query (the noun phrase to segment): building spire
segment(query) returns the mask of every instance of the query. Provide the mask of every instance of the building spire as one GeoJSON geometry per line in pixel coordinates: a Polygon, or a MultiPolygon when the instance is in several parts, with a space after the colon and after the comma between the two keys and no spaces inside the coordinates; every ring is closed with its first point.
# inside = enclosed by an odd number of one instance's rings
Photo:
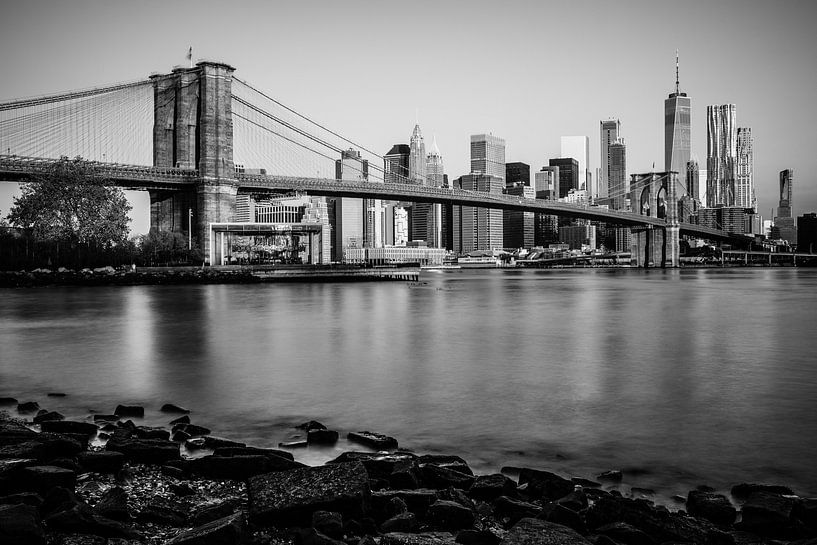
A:
{"type": "Polygon", "coordinates": [[[678,49],[676,49],[676,94],[679,94],[679,58],[678,49]]]}

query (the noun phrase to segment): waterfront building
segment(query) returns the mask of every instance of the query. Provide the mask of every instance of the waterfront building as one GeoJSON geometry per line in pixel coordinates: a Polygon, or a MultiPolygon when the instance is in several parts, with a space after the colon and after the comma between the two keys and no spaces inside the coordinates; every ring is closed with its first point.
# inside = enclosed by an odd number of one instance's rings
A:
{"type": "Polygon", "coordinates": [[[792,212],[793,202],[792,198],[793,184],[793,169],[786,169],[779,172],[779,200],[778,213],[774,220],[774,232],[777,238],[793,243],[798,240],[797,229],[792,212]]]}
{"type": "Polygon", "coordinates": [[[531,179],[530,172],[530,165],[522,162],[512,162],[510,163],[506,163],[505,168],[505,179],[506,187],[511,187],[520,183],[526,186],[530,186],[531,179]]]}
{"type": "Polygon", "coordinates": [[[608,157],[609,166],[608,171],[608,195],[606,201],[612,210],[624,210],[629,190],[626,169],[626,145],[623,138],[618,138],[609,146],[608,157]]]}
{"type": "Polygon", "coordinates": [[[425,246],[418,245],[416,246],[389,246],[378,248],[365,248],[347,249],[345,263],[355,264],[386,265],[416,263],[422,266],[427,265],[442,265],[447,251],[442,248],[432,248],[425,246]]]}
{"type": "Polygon", "coordinates": [[[591,250],[596,248],[596,226],[588,224],[572,225],[559,227],[559,241],[568,245],[570,250],[591,250]]]}
{"type": "MultiPolygon", "coordinates": [[[[530,248],[534,246],[535,214],[532,212],[528,212],[513,210],[503,210],[503,231],[504,247],[509,249],[514,248],[530,248]]],[[[506,187],[504,193],[528,199],[535,199],[535,191],[533,187],[529,185],[525,185],[522,181],[518,181],[514,185],[508,186],[506,180],[506,187]]]]}
{"type": "Polygon", "coordinates": [[[490,134],[479,134],[470,136],[470,160],[471,174],[481,174],[498,177],[502,180],[504,185],[506,172],[505,171],[505,140],[490,134]]]}
{"type": "MultiPolygon", "coordinates": [[[[691,101],[687,94],[680,91],[678,54],[676,50],[676,77],[675,92],[671,93],[665,101],[665,160],[664,171],[676,171],[682,177],[686,170],[686,166],[691,157],[691,101]]],[[[679,192],[679,198],[684,195],[679,192]]]]}
{"type": "Polygon", "coordinates": [[[611,163],[610,156],[610,146],[617,142],[620,137],[620,120],[616,119],[609,120],[600,122],[600,143],[601,167],[597,170],[596,183],[596,192],[592,195],[594,199],[598,198],[602,199],[606,199],[609,195],[611,163]]]}
{"type": "Polygon", "coordinates": [[[714,208],[720,206],[734,206],[736,202],[735,197],[735,183],[737,156],[737,142],[736,109],[734,104],[707,106],[707,167],[708,173],[706,207],[714,208]]]}
{"type": "Polygon", "coordinates": [[[736,150],[737,154],[735,192],[735,206],[756,210],[756,201],[753,174],[753,142],[751,128],[737,128],[737,146],[736,150]]]}
{"type": "Polygon", "coordinates": [[[817,214],[813,212],[797,217],[797,251],[803,253],[817,253],[817,214]]]}
{"type": "Polygon", "coordinates": [[[577,175],[574,179],[574,189],[588,189],[588,194],[592,194],[592,188],[587,186],[590,181],[588,168],[589,154],[589,137],[585,136],[561,136],[561,158],[574,158],[577,162],[577,175]]]}
{"type": "MultiPolygon", "coordinates": [[[[481,250],[489,250],[500,249],[504,246],[503,219],[503,210],[476,207],[453,205],[453,250],[460,254],[481,250]]],[[[504,179],[496,176],[479,173],[474,173],[462,176],[455,181],[455,186],[464,190],[477,191],[496,194],[502,194],[504,187],[504,179]]]]}
{"type": "Polygon", "coordinates": [[[579,164],[575,158],[568,157],[549,159],[549,166],[554,167],[559,167],[559,173],[558,196],[555,198],[563,198],[567,196],[570,189],[581,189],[578,185],[578,181],[580,173],[579,164]]]}

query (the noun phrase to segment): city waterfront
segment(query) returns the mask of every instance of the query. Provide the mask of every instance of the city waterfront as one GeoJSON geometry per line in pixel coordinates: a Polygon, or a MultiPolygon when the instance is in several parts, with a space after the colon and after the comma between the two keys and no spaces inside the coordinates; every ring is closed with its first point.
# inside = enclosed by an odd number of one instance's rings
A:
{"type": "MultiPolygon", "coordinates": [[[[35,401],[75,419],[85,419],[91,410],[109,412],[120,402],[146,406],[145,424],[167,424],[158,408],[167,401],[190,407],[196,421],[212,428],[215,433],[261,447],[293,439],[295,424],[314,418],[342,432],[370,429],[396,437],[401,446],[419,452],[458,453],[479,473],[495,472],[503,466],[525,466],[588,478],[607,469],[624,469],[623,493],[634,487],[654,489],[660,502],[704,483],[722,490],[742,481],[786,483],[801,495],[817,495],[817,478],[810,459],[817,446],[813,362],[817,347],[812,321],[817,297],[817,270],[791,269],[637,270],[633,269],[425,271],[417,283],[304,284],[149,286],[4,290],[0,308],[0,395],[35,401]],[[68,394],[64,399],[46,398],[53,390],[68,394]]],[[[335,446],[295,450],[296,459],[314,465],[356,448],[342,441],[335,446]]]]}

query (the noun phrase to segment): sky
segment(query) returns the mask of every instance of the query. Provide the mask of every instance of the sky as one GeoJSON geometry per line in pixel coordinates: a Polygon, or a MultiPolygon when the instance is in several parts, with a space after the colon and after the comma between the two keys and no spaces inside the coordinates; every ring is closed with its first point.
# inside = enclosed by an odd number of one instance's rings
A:
{"type": "MultiPolygon", "coordinates": [[[[813,0],[721,0],[521,1],[388,1],[168,1],[75,0],[68,2],[31,0],[5,3],[0,24],[0,101],[139,79],[186,63],[187,47],[193,47],[193,58],[223,61],[236,67],[236,76],[296,110],[383,155],[394,143],[407,143],[417,119],[429,148],[435,135],[450,179],[469,173],[470,134],[491,133],[506,139],[506,160],[526,162],[536,171],[559,153],[562,135],[590,136],[590,170],[594,173],[600,162],[599,121],[618,117],[627,144],[627,173],[664,169],[663,106],[675,83],[675,49],[680,51],[680,87],[692,100],[692,152],[704,164],[706,156],[706,105],[736,103],[738,126],[751,127],[754,139],[754,176],[759,212],[768,220],[778,200],[778,171],[794,168],[794,214],[817,211],[817,154],[814,149],[817,120],[817,31],[817,3],[813,0]]],[[[128,193],[134,204],[132,233],[147,231],[147,193],[128,193]]],[[[15,184],[0,183],[0,214],[7,214],[15,184]]]]}

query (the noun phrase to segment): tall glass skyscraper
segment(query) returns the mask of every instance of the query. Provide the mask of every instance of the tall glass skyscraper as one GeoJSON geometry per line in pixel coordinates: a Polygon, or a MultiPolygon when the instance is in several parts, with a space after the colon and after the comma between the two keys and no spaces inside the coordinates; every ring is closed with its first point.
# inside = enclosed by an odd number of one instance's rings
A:
{"type": "Polygon", "coordinates": [[[578,176],[575,180],[574,190],[586,189],[589,196],[594,188],[588,187],[589,178],[589,173],[587,169],[589,158],[589,137],[585,136],[561,136],[561,158],[572,158],[576,160],[578,164],[578,176]]]}
{"type": "Polygon", "coordinates": [[[731,207],[735,205],[735,183],[737,156],[737,141],[736,108],[733,103],[723,105],[711,105],[707,107],[707,166],[708,174],[706,195],[707,207],[713,208],[721,206],[731,207]]]}
{"type": "MultiPolygon", "coordinates": [[[[678,57],[676,51],[676,83],[675,92],[670,94],[665,101],[665,163],[664,170],[678,172],[680,177],[684,177],[691,154],[691,101],[687,94],[680,91],[679,82],[678,57]]],[[[679,192],[679,198],[685,195],[679,192]]]]}
{"type": "Polygon", "coordinates": [[[618,119],[610,120],[600,122],[600,149],[601,159],[599,172],[593,197],[604,198],[608,197],[609,193],[610,167],[611,169],[609,148],[620,137],[620,122],[618,119]]]}
{"type": "Polygon", "coordinates": [[[756,201],[753,177],[753,142],[751,128],[737,128],[737,154],[736,175],[735,198],[735,206],[753,209],[756,213],[756,201]]]}
{"type": "Polygon", "coordinates": [[[611,208],[615,210],[621,210],[625,209],[627,195],[629,191],[627,174],[626,173],[626,146],[623,138],[617,138],[609,147],[609,199],[611,203],[611,208]]]}
{"type": "Polygon", "coordinates": [[[479,173],[499,177],[504,183],[505,177],[505,140],[499,137],[488,134],[481,134],[477,135],[471,135],[470,148],[471,146],[471,174],[479,173]]]}
{"type": "Polygon", "coordinates": [[[777,217],[792,217],[792,193],[793,169],[786,169],[779,172],[779,203],[777,217]]]}

